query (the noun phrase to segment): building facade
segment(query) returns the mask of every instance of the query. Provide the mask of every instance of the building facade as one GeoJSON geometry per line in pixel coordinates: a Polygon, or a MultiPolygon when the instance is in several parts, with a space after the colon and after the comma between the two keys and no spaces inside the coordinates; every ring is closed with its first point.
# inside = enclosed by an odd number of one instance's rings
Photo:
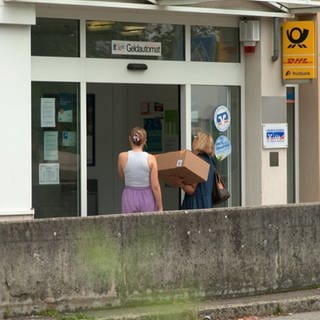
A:
{"type": "MultiPolygon", "coordinates": [[[[226,206],[266,205],[319,200],[319,146],[318,84],[316,79],[300,84],[285,84],[282,79],[280,27],[284,21],[298,18],[317,21],[317,14],[310,8],[299,17],[294,10],[259,1],[187,1],[173,1],[170,6],[164,1],[154,1],[16,0],[0,0],[1,79],[2,141],[3,150],[0,188],[1,192],[0,219],[75,216],[119,213],[122,185],[117,175],[116,164],[118,152],[128,149],[128,135],[130,128],[137,125],[145,127],[148,133],[147,151],[155,153],[191,148],[192,137],[198,129],[210,132],[215,140],[217,164],[227,183],[231,196],[226,206]],[[283,133],[284,141],[265,141],[266,134],[275,131],[283,133]]],[[[178,209],[181,198],[179,190],[162,184],[165,211],[178,209]]]]}

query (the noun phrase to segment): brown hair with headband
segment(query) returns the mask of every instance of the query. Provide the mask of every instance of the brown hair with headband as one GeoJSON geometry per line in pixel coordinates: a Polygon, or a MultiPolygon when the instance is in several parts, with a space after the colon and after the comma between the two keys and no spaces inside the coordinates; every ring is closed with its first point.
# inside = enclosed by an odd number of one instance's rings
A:
{"type": "Polygon", "coordinates": [[[147,138],[147,134],[145,129],[140,127],[134,127],[131,131],[129,136],[129,140],[131,144],[138,146],[144,145],[146,142],[147,138]]]}

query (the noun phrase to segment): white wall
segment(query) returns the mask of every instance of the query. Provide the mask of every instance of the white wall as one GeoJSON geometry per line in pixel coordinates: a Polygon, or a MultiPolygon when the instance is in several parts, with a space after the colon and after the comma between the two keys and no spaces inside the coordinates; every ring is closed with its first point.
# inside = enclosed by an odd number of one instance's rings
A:
{"type": "Polygon", "coordinates": [[[245,174],[246,176],[245,201],[244,205],[260,205],[262,196],[261,173],[261,143],[262,139],[261,124],[261,50],[260,43],[258,43],[254,54],[245,55],[245,82],[246,80],[245,89],[245,105],[244,109],[245,123],[245,161],[246,165],[245,174]]]}
{"type": "Polygon", "coordinates": [[[28,8],[25,12],[22,7],[16,7],[7,5],[0,1],[0,41],[1,45],[0,56],[0,68],[1,72],[0,83],[0,94],[1,98],[0,109],[0,126],[1,130],[0,139],[1,150],[0,183],[0,197],[1,201],[0,216],[9,214],[13,215],[18,214],[27,214],[32,213],[31,208],[31,81],[30,38],[30,26],[26,25],[35,21],[35,14],[28,8]]]}
{"type": "Polygon", "coordinates": [[[30,74],[30,27],[26,26],[18,26],[0,25],[0,41],[1,45],[0,56],[0,66],[1,72],[0,83],[1,109],[0,126],[1,129],[0,140],[2,154],[0,170],[1,181],[0,185],[1,203],[1,211],[17,211],[29,210],[31,207],[31,97],[30,74]]]}
{"type": "Polygon", "coordinates": [[[276,106],[272,106],[272,110],[276,109],[279,115],[283,115],[283,108],[285,108],[285,87],[281,81],[281,59],[275,62],[270,61],[273,54],[273,19],[261,19],[261,40],[257,45],[255,54],[246,55],[246,104],[245,108],[246,126],[246,179],[247,183],[246,188],[246,205],[259,205],[282,204],[287,203],[287,156],[286,149],[263,149],[262,140],[262,125],[264,121],[263,114],[268,112],[268,110],[261,110],[265,107],[265,103],[270,97],[276,103],[280,104],[276,106]],[[279,153],[279,167],[271,167],[269,161],[270,151],[279,153]]]}
{"type": "MultiPolygon", "coordinates": [[[[262,20],[261,36],[263,40],[261,44],[261,61],[262,75],[261,83],[262,99],[265,97],[273,97],[276,104],[277,119],[273,119],[272,123],[279,122],[286,122],[286,100],[282,98],[286,96],[286,90],[281,79],[281,55],[277,61],[272,62],[271,57],[273,53],[273,35],[273,22],[272,18],[262,20]]],[[[261,204],[263,205],[276,204],[287,204],[287,148],[283,149],[262,149],[262,175],[261,179],[263,194],[261,204]],[[278,152],[279,162],[277,167],[270,166],[269,160],[270,152],[278,152]]],[[[265,118],[262,118],[262,122],[264,122],[265,118]]]]}

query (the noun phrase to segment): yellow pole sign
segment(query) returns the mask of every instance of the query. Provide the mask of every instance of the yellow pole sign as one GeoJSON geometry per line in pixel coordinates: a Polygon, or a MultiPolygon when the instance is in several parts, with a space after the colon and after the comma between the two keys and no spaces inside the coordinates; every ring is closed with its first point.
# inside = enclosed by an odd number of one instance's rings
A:
{"type": "Polygon", "coordinates": [[[316,58],[315,35],[315,25],[314,21],[290,21],[283,24],[282,33],[282,44],[283,52],[282,65],[283,63],[282,74],[283,80],[293,80],[312,79],[316,78],[316,58]]]}

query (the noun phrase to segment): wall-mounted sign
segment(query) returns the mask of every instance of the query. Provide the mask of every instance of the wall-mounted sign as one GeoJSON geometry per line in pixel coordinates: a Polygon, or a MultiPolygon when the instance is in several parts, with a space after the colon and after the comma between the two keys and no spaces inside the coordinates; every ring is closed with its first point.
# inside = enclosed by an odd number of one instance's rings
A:
{"type": "Polygon", "coordinates": [[[288,128],[287,123],[280,123],[278,124],[263,124],[263,147],[267,149],[272,148],[287,148],[288,144],[288,133],[287,135],[288,128]]]}
{"type": "Polygon", "coordinates": [[[217,130],[221,132],[225,132],[229,127],[231,123],[231,116],[228,107],[221,105],[217,107],[214,112],[214,123],[217,130]]]}
{"type": "Polygon", "coordinates": [[[316,78],[316,64],[315,31],[315,26],[314,21],[288,21],[283,24],[282,33],[283,54],[282,63],[283,64],[282,73],[283,80],[293,80],[312,79],[316,78]]]}
{"type": "Polygon", "coordinates": [[[112,54],[115,55],[130,55],[151,56],[161,56],[161,43],[159,42],[150,42],[132,41],[112,40],[112,54]]]}
{"type": "Polygon", "coordinates": [[[223,135],[221,135],[216,139],[215,144],[215,156],[217,160],[221,161],[227,157],[231,154],[231,143],[229,139],[225,136],[223,135]]]}

